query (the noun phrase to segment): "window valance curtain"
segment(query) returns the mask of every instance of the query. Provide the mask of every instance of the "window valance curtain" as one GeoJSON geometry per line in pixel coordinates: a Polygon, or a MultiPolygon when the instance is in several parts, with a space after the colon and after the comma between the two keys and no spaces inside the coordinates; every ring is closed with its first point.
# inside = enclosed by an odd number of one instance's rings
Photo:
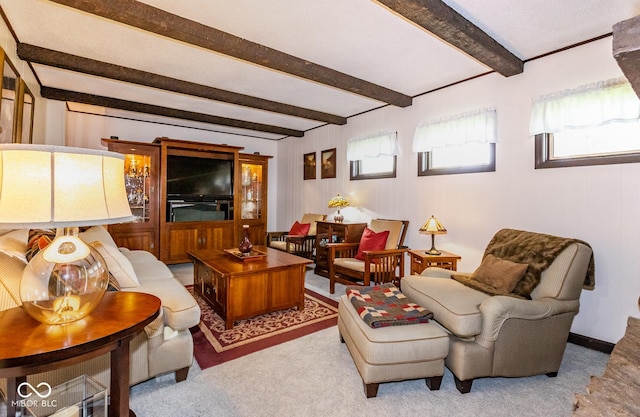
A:
{"type": "Polygon", "coordinates": [[[597,127],[611,122],[640,121],[640,102],[626,78],[619,78],[591,84],[534,98],[530,124],[530,135],[545,133],[556,133],[566,129],[597,127]]]}
{"type": "Polygon", "coordinates": [[[366,157],[378,157],[382,155],[390,156],[394,156],[398,155],[399,151],[396,132],[383,132],[361,138],[350,139],[347,144],[347,159],[350,161],[356,161],[364,159],[366,157]]]}
{"type": "Polygon", "coordinates": [[[412,152],[429,152],[436,148],[442,148],[453,145],[462,145],[473,142],[486,143],[497,143],[497,111],[493,108],[486,108],[470,112],[456,115],[428,122],[422,123],[416,127],[413,140],[412,152]]]}

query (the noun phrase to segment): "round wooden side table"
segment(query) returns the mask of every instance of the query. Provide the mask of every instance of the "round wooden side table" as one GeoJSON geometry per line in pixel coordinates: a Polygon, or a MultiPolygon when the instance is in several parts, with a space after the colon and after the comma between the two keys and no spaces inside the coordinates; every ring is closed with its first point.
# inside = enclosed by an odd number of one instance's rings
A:
{"type": "Polygon", "coordinates": [[[17,386],[26,380],[27,375],[53,370],[87,360],[111,351],[110,398],[109,417],[136,416],[129,408],[129,373],[130,357],[129,342],[157,317],[162,303],[157,297],[148,294],[131,292],[107,292],[101,302],[90,315],[81,320],[60,326],[43,324],[28,316],[21,307],[14,308],[0,312],[0,377],[7,378],[7,417],[15,417],[17,410],[17,386]]]}

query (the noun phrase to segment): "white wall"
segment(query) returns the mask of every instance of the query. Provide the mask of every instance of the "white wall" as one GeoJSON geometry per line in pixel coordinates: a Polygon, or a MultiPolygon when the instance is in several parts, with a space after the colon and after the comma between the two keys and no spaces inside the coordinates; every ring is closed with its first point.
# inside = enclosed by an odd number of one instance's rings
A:
{"type": "Polygon", "coordinates": [[[535,96],[623,75],[612,56],[611,37],[600,41],[527,63],[523,74],[508,78],[493,74],[414,99],[414,105],[404,109],[389,107],[351,118],[345,126],[328,126],[308,132],[304,138],[289,138],[278,142],[278,186],[280,199],[287,202],[273,211],[279,229],[286,229],[305,212],[335,213],[325,205],[336,192],[348,196],[353,207],[342,210],[346,220],[365,221],[375,217],[398,218],[410,220],[410,229],[405,242],[412,248],[430,248],[430,236],[418,234],[418,229],[432,213],[448,228],[448,234],[436,236],[436,247],[462,255],[459,271],[473,271],[480,262],[484,248],[497,229],[508,227],[582,239],[590,243],[595,252],[596,286],[594,291],[582,291],[581,311],[574,321],[572,332],[614,343],[623,335],[628,315],[638,316],[638,297],[640,293],[640,188],[637,180],[640,176],[640,164],[631,164],[534,170],[534,140],[528,133],[531,99],[535,96]],[[488,106],[497,107],[499,137],[496,172],[425,177],[417,177],[417,156],[410,151],[415,126],[422,121],[466,112],[488,106]],[[397,130],[401,149],[396,179],[350,181],[345,153],[347,140],[382,130],[397,130]],[[303,180],[303,153],[327,149],[338,148],[337,179],[303,180]]]}

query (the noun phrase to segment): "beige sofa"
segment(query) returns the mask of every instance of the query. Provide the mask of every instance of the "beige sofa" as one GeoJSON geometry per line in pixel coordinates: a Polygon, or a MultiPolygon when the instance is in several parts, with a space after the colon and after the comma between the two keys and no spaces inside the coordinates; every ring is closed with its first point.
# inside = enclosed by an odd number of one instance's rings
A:
{"type": "MultiPolygon", "coordinates": [[[[153,294],[162,300],[162,309],[159,317],[146,327],[144,332],[131,341],[130,386],[165,373],[174,372],[178,382],[185,379],[193,360],[193,341],[189,328],[198,325],[200,318],[200,309],[196,301],[184,286],[176,280],[168,267],[149,252],[118,248],[106,229],[101,226],[95,226],[80,234],[85,241],[98,247],[105,260],[110,271],[116,278],[121,287],[121,291],[133,291],[153,294]]],[[[20,306],[19,287],[21,275],[26,263],[24,256],[28,230],[14,230],[0,235],[0,311],[20,306]]],[[[61,383],[83,374],[89,375],[105,386],[109,386],[110,359],[109,353],[97,358],[56,371],[29,376],[28,380],[33,383],[45,381],[52,385],[61,383]]],[[[6,380],[0,380],[3,394],[6,387],[6,380]]]]}
{"type": "MultiPolygon", "coordinates": [[[[454,375],[456,386],[461,393],[469,392],[474,379],[482,377],[519,377],[546,374],[551,377],[556,376],[562,359],[573,319],[579,310],[579,300],[582,288],[591,288],[592,284],[587,284],[592,268],[592,249],[581,241],[566,240],[567,245],[559,246],[558,253],[541,272],[539,283],[530,294],[530,299],[515,298],[513,293],[493,296],[465,285],[452,278],[452,271],[433,267],[425,269],[422,274],[404,277],[401,282],[401,290],[413,301],[433,312],[435,320],[450,332],[450,349],[445,363],[454,375]]],[[[525,243],[510,252],[519,255],[523,254],[537,259],[536,254],[549,250],[551,241],[563,239],[547,235],[503,229],[525,243]],[[527,250],[527,243],[540,237],[541,250],[532,247],[527,250]]],[[[499,249],[509,249],[511,242],[500,242],[499,249]]]]}

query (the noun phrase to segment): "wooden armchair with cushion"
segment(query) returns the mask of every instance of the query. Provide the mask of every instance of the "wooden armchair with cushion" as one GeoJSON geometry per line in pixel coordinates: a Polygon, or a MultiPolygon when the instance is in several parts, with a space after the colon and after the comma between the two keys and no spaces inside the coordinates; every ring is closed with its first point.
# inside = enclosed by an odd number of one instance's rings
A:
{"type": "Polygon", "coordinates": [[[296,221],[289,231],[271,232],[267,232],[267,246],[276,249],[287,252],[292,254],[310,259],[314,258],[315,241],[317,221],[324,221],[326,218],[326,214],[321,214],[305,213],[300,221],[296,221]]]}
{"type": "Polygon", "coordinates": [[[390,282],[395,282],[397,286],[404,271],[404,253],[408,250],[403,245],[409,221],[397,220],[374,219],[364,231],[359,243],[332,243],[327,245],[328,251],[329,276],[330,282],[330,293],[334,294],[336,282],[348,285],[362,285],[366,286],[390,282]]]}
{"type": "Polygon", "coordinates": [[[557,376],[573,319],[579,310],[579,298],[583,288],[592,289],[594,285],[594,269],[592,249],[582,241],[537,233],[503,228],[493,238],[486,247],[481,265],[470,275],[432,267],[425,269],[421,274],[403,277],[400,290],[416,303],[433,312],[434,320],[450,332],[450,351],[444,362],[454,375],[456,386],[461,393],[469,392],[475,377],[520,377],[545,374],[551,377],[557,376]]]}

